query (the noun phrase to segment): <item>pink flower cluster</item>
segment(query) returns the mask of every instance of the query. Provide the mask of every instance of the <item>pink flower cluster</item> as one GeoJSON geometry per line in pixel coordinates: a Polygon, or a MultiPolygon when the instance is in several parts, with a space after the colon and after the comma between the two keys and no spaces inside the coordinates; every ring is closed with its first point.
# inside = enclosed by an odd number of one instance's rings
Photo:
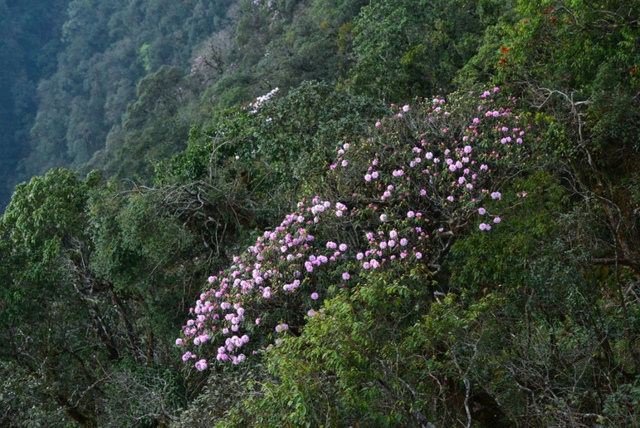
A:
{"type": "Polygon", "coordinates": [[[394,229],[388,232],[381,230],[375,231],[377,233],[369,232],[365,235],[368,240],[368,249],[362,252],[356,253],[356,259],[361,263],[362,269],[367,270],[372,269],[376,269],[386,262],[391,262],[395,260],[402,260],[410,258],[421,259],[422,254],[416,246],[409,246],[410,239],[419,241],[423,239],[427,239],[430,237],[419,227],[411,229],[406,237],[401,235],[394,229]]]}
{"type": "MultiPolygon", "coordinates": [[[[467,118],[450,112],[444,99],[436,98],[418,108],[403,106],[375,123],[376,135],[359,143],[354,151],[347,142],[337,148],[337,161],[329,168],[349,186],[356,186],[349,197],[350,207],[340,202],[332,203],[316,197],[308,203],[304,201],[273,230],[267,231],[241,256],[235,257],[233,266],[209,279],[209,287],[196,303],[176,345],[201,347],[224,342],[218,349],[216,360],[238,364],[246,359],[244,351],[250,343],[254,354],[261,344],[252,342],[249,335],[257,329],[265,330],[261,337],[287,333],[290,320],[272,320],[270,312],[283,307],[292,308],[310,318],[322,311],[313,308],[330,285],[319,279],[319,273],[328,271],[324,266],[333,265],[334,281],[351,281],[359,275],[374,271],[390,264],[430,263],[475,218],[491,218],[494,225],[501,223],[501,217],[489,213],[486,207],[502,199],[502,193],[495,189],[493,175],[508,163],[518,162],[526,134],[512,110],[515,99],[498,100],[499,88],[475,96],[476,105],[467,118]],[[334,236],[314,236],[324,221],[336,224],[367,217],[366,226],[375,225],[374,231],[365,232],[360,248],[351,248],[334,236]],[[411,112],[412,120],[408,121],[401,114],[411,112]],[[351,177],[361,177],[361,182],[353,184],[351,177]],[[358,268],[349,272],[346,266],[358,268]]],[[[477,226],[480,231],[491,231],[491,221],[486,220],[477,226]]],[[[199,371],[207,368],[207,359],[200,359],[194,364],[199,371]]],[[[198,359],[190,350],[183,354],[183,361],[198,359]]]]}
{"type": "MultiPolygon", "coordinates": [[[[245,360],[246,356],[241,351],[250,340],[248,332],[261,324],[261,318],[253,316],[248,319],[246,307],[256,307],[255,301],[275,301],[276,307],[294,295],[301,299],[298,291],[303,285],[312,286],[311,274],[326,265],[343,259],[348,249],[347,244],[328,241],[322,246],[310,231],[325,217],[348,211],[347,207],[340,203],[333,204],[315,197],[308,206],[304,201],[299,203],[296,211],[286,216],[282,223],[272,231],[267,231],[242,255],[234,258],[234,264],[226,270],[208,278],[209,289],[201,294],[195,306],[189,310],[193,316],[183,327],[183,337],[176,340],[176,346],[202,346],[213,338],[224,339],[224,346],[219,346],[216,360],[229,361],[236,364],[245,360]]],[[[198,358],[190,350],[183,355],[184,362],[198,358]]],[[[274,328],[279,333],[288,330],[288,324],[280,324],[274,328]]],[[[199,370],[207,367],[207,360],[199,360],[195,366],[199,370]]],[[[313,292],[310,296],[310,302],[318,299],[319,293],[313,292]]],[[[344,272],[343,278],[349,274],[344,272]]]]}
{"type": "MultiPolygon", "coordinates": [[[[378,229],[366,234],[366,248],[356,253],[356,259],[364,271],[376,270],[388,263],[409,263],[430,255],[437,255],[445,240],[458,235],[468,220],[487,213],[486,208],[479,206],[482,201],[503,199],[501,192],[489,190],[494,182],[492,175],[508,156],[518,160],[517,151],[526,133],[519,124],[520,118],[511,112],[515,101],[512,97],[499,104],[493,97],[499,93],[498,88],[481,94],[475,111],[489,110],[481,117],[470,116],[464,121],[448,112],[446,99],[435,98],[430,105],[423,107],[424,120],[408,122],[398,115],[391,115],[376,122],[377,136],[355,152],[354,156],[370,154],[363,183],[364,189],[363,198],[372,200],[367,207],[379,220],[378,229]],[[397,134],[406,135],[409,127],[416,139],[398,138],[397,134]]],[[[491,231],[491,224],[484,222],[477,226],[482,231],[491,231]]],[[[502,218],[492,215],[494,224],[499,224],[502,218]]],[[[350,164],[357,164],[357,159],[349,159],[350,164]]]]}

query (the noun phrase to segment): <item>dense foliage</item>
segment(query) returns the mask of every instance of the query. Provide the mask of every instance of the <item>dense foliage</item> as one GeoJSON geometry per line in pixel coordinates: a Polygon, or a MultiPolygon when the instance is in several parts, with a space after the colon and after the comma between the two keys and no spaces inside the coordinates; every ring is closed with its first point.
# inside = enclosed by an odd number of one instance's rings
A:
{"type": "Polygon", "coordinates": [[[0,0],[0,30],[12,29],[2,43],[57,55],[56,65],[46,68],[20,56],[7,63],[0,86],[4,92],[22,77],[25,92],[0,109],[1,120],[22,118],[1,140],[12,155],[1,164],[15,169],[20,151],[24,173],[44,173],[16,186],[0,225],[0,426],[130,426],[221,427],[272,426],[540,427],[545,426],[604,427],[640,425],[640,240],[638,218],[640,7],[636,1],[420,1],[300,0],[67,2],[66,15],[50,11],[36,17],[57,27],[30,39],[15,36],[36,23],[5,18],[4,13],[35,18],[37,10],[0,0]],[[34,123],[28,152],[14,138],[34,123]],[[37,85],[37,106],[20,103],[37,85]]]}

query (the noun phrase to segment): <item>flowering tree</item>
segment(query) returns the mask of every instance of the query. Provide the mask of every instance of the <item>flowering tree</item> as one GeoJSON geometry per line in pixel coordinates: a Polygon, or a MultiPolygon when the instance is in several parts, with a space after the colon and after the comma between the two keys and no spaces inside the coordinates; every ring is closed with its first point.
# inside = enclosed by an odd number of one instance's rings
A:
{"type": "Polygon", "coordinates": [[[185,349],[183,361],[193,361],[198,370],[205,370],[214,360],[236,364],[280,342],[280,335],[288,334],[299,335],[307,319],[322,310],[320,300],[347,288],[368,271],[421,266],[430,276],[437,273],[453,242],[460,236],[475,229],[486,233],[503,221],[491,208],[492,201],[501,199],[500,184],[519,171],[526,159],[523,143],[528,131],[515,111],[515,99],[494,90],[454,94],[447,100],[438,98],[400,107],[392,105],[388,115],[376,122],[371,135],[357,143],[343,143],[337,149],[337,158],[327,172],[335,184],[325,191],[338,199],[331,201],[317,196],[300,202],[278,227],[267,231],[241,255],[235,257],[231,266],[208,279],[209,284],[191,310],[191,316],[175,344],[185,349]]]}

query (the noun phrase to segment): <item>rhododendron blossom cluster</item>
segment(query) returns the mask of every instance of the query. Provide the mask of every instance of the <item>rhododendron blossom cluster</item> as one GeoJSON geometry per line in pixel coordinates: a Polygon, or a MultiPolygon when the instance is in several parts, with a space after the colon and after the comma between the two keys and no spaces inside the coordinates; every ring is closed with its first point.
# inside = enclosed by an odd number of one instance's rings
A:
{"type": "MultiPolygon", "coordinates": [[[[323,216],[334,216],[340,211],[346,211],[347,207],[339,203],[334,205],[317,197],[308,205],[304,202],[299,203],[296,211],[286,216],[282,223],[272,231],[267,231],[241,256],[234,257],[234,264],[228,269],[208,278],[209,289],[201,294],[194,307],[189,310],[192,316],[183,328],[183,337],[176,340],[178,346],[194,345],[200,347],[214,337],[224,341],[224,345],[217,348],[216,360],[229,361],[236,364],[245,360],[246,344],[250,342],[249,332],[261,324],[262,319],[246,309],[244,303],[259,300],[273,302],[276,307],[292,296],[302,299],[300,291],[314,285],[309,279],[311,274],[345,257],[348,247],[345,243],[327,242],[322,246],[310,232],[323,216]]],[[[197,358],[197,354],[187,350],[183,356],[184,362],[197,358]]],[[[282,333],[290,328],[285,322],[275,326],[275,332],[282,333]]],[[[320,296],[315,291],[307,295],[309,301],[316,301],[320,296]]],[[[206,360],[199,360],[195,367],[200,370],[207,367],[206,360]]]]}
{"type": "Polygon", "coordinates": [[[267,231],[242,255],[234,258],[234,265],[209,279],[209,286],[197,302],[176,344],[191,349],[183,354],[183,361],[198,360],[195,367],[203,371],[216,348],[215,359],[237,364],[269,343],[252,343],[252,334],[261,328],[260,338],[269,337],[276,345],[282,341],[272,337],[290,332],[293,319],[316,318],[331,282],[356,284],[359,277],[388,266],[416,264],[431,266],[459,235],[477,230],[487,232],[503,220],[489,210],[491,205],[502,200],[502,193],[494,188],[508,172],[517,167],[527,158],[522,145],[528,130],[513,111],[515,99],[501,96],[499,88],[479,94],[468,93],[449,109],[446,99],[436,98],[417,106],[393,106],[391,114],[376,121],[372,137],[359,143],[345,143],[336,149],[338,157],[329,169],[348,192],[349,207],[344,203],[327,201],[315,196],[310,202],[304,201],[273,230],[267,231]],[[315,236],[316,230],[331,233],[331,227],[319,228],[326,223],[335,227],[336,222],[350,223],[363,234],[357,248],[350,248],[346,242],[339,242],[337,230],[332,236],[315,236]],[[292,319],[273,319],[278,311],[289,314],[292,319]],[[319,275],[330,270],[337,273],[333,276],[320,279],[319,275]],[[355,227],[356,218],[371,231],[355,227]],[[456,112],[466,107],[466,116],[456,112]]]}

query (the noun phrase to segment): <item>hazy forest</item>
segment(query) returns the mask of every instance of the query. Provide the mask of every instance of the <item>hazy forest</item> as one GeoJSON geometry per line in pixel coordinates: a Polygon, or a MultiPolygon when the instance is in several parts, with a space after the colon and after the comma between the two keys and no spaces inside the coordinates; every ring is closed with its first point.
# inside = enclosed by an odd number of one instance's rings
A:
{"type": "Polygon", "coordinates": [[[640,427],[640,0],[0,0],[0,426],[5,427],[611,427],[640,427]]]}

